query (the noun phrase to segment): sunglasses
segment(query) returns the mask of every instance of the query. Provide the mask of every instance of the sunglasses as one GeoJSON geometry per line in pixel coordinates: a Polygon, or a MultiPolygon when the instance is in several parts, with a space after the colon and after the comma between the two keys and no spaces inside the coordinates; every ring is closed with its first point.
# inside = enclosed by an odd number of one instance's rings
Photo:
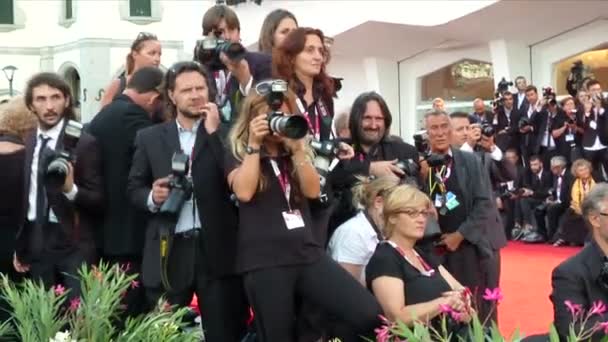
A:
{"type": "Polygon", "coordinates": [[[140,32],[137,37],[136,40],[137,41],[154,40],[158,40],[157,36],[154,34],[147,32],[140,32]]]}

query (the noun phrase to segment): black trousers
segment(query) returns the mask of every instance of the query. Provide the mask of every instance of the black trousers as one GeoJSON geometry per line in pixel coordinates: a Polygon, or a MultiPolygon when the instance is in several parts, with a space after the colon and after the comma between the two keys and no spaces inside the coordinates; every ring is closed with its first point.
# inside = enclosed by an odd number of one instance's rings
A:
{"type": "MultiPolygon", "coordinates": [[[[500,250],[497,250],[491,258],[486,258],[481,261],[482,265],[483,285],[481,289],[482,293],[486,288],[493,289],[500,287],[501,259],[500,250]]],[[[488,315],[490,316],[488,322],[494,321],[498,325],[498,311],[494,303],[483,300],[478,306],[479,312],[479,317],[483,322],[488,315]]]]}
{"type": "Polygon", "coordinates": [[[536,222],[536,218],[535,213],[536,208],[544,202],[542,200],[530,197],[522,198],[521,197],[520,202],[523,219],[524,224],[529,224],[536,228],[538,227],[538,222],[536,222]]]}
{"type": "Polygon", "coordinates": [[[250,302],[254,310],[258,341],[263,342],[289,342],[296,341],[296,315],[298,311],[296,304],[297,300],[310,303],[329,315],[338,317],[348,325],[357,336],[372,336],[374,328],[378,327],[381,323],[378,316],[383,311],[374,297],[364,288],[355,279],[328,256],[324,254],[319,260],[311,264],[276,267],[257,270],[246,273],[244,279],[245,288],[250,302]]]}
{"type": "Polygon", "coordinates": [[[45,287],[49,288],[54,285],[61,284],[67,289],[70,290],[67,295],[68,303],[73,299],[81,296],[80,278],[78,273],[83,263],[87,262],[85,256],[78,250],[74,250],[63,254],[58,254],[54,253],[51,255],[43,253],[43,257],[39,260],[35,261],[31,263],[29,273],[32,279],[36,281],[42,281],[45,287]]]}
{"type": "Polygon", "coordinates": [[[146,288],[146,297],[150,306],[155,306],[162,294],[171,305],[188,306],[191,302],[193,294],[197,295],[198,304],[201,311],[202,324],[206,342],[239,342],[246,333],[246,323],[248,316],[248,308],[241,277],[236,275],[220,277],[211,276],[207,270],[206,264],[207,253],[203,250],[201,241],[198,235],[185,237],[177,234],[174,239],[168,266],[168,275],[172,288],[168,291],[158,288],[146,288]]]}
{"type": "Polygon", "coordinates": [[[559,227],[559,222],[567,207],[560,203],[548,204],[545,210],[535,210],[535,215],[538,229],[538,233],[544,236],[547,241],[553,241],[556,233],[559,227]]]}

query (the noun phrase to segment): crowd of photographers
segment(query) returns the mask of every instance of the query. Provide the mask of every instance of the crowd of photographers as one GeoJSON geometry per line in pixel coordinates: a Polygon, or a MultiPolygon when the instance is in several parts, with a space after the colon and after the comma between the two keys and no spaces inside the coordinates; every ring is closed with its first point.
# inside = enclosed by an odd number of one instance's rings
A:
{"type": "Polygon", "coordinates": [[[462,313],[461,320],[449,322],[454,335],[468,334],[461,323],[469,320],[473,302],[484,317],[492,311],[480,299],[484,289],[499,287],[501,250],[509,237],[531,243],[582,244],[586,238],[580,203],[596,182],[606,181],[608,132],[604,117],[606,105],[598,81],[587,80],[574,98],[557,99],[552,89],[546,87],[541,94],[521,76],[515,80],[517,92],[508,91],[513,84],[502,79],[490,110],[481,99],[474,100],[474,113],[448,112],[442,99],[436,99],[412,145],[390,134],[392,116],[381,94],[366,91],[355,98],[349,113],[334,115],[333,101],[342,80],[325,73],[330,56],[321,30],[299,27],[296,18],[285,9],[271,12],[262,25],[258,52],[247,51],[240,43],[240,24],[235,12],[220,4],[206,11],[202,21],[203,37],[194,50],[194,61],[177,62],[164,73],[159,68],[163,45],[153,33],[139,33],[127,58],[127,72],[108,86],[101,111],[85,127],[75,120],[69,85],[55,73],[40,73],[30,78],[22,100],[27,108],[4,108],[0,139],[0,156],[10,177],[2,181],[2,214],[1,224],[6,234],[1,271],[17,279],[25,274],[50,286],[61,283],[70,289],[69,298],[79,297],[79,283],[74,277],[80,264],[101,260],[128,265],[128,271],[140,274],[138,282],[125,297],[126,315],[136,315],[153,307],[164,296],[173,305],[187,306],[196,293],[206,341],[239,341],[243,338],[262,341],[314,341],[338,337],[347,342],[369,334],[379,325],[378,314],[410,324],[421,317],[436,325],[442,304],[462,313]],[[250,308],[254,324],[248,327],[250,308]]]}

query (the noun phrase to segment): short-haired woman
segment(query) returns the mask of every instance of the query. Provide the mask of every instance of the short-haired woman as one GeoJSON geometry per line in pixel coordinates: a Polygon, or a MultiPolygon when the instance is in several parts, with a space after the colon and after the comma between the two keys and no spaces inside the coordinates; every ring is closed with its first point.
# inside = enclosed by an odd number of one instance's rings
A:
{"type": "MultiPolygon", "coordinates": [[[[411,185],[400,185],[385,196],[383,209],[385,242],[379,244],[366,269],[366,278],[367,286],[377,298],[387,317],[392,320],[399,320],[410,326],[419,321],[437,324],[442,305],[448,306],[459,315],[461,321],[468,321],[472,312],[471,304],[466,289],[442,266],[437,264],[421,250],[415,247],[416,242],[423,238],[427,219],[433,207],[428,196],[411,185]]],[[[449,329],[457,334],[460,330],[461,324],[455,324],[449,329]]]]}

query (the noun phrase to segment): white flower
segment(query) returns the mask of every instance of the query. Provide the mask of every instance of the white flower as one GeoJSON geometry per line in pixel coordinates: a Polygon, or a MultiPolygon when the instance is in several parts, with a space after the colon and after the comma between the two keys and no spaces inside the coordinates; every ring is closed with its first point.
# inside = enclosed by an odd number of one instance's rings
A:
{"type": "Polygon", "coordinates": [[[49,342],[76,342],[76,340],[71,339],[69,331],[66,330],[65,332],[57,332],[54,338],[51,338],[49,342]]]}

